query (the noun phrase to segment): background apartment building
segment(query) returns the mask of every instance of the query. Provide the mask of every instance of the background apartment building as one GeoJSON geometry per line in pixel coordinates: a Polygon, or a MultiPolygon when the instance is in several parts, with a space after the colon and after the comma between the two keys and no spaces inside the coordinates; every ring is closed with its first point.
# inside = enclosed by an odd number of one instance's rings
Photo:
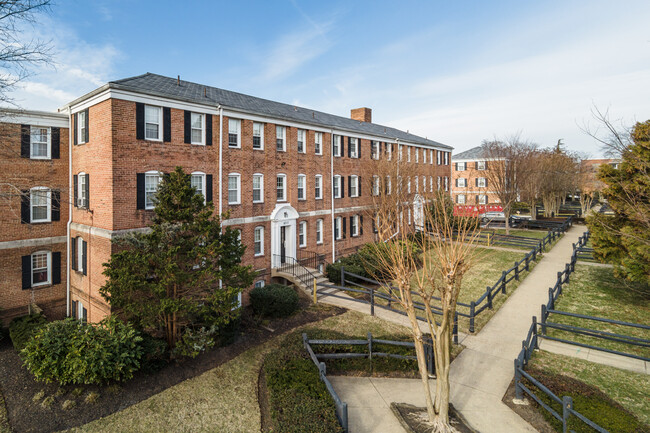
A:
{"type": "Polygon", "coordinates": [[[502,163],[501,161],[495,160],[488,160],[485,155],[483,146],[478,146],[460,153],[452,156],[452,195],[455,205],[498,207],[499,200],[496,194],[490,188],[487,172],[493,165],[502,163]]]}
{"type": "Polygon", "coordinates": [[[214,206],[217,213],[228,213],[223,225],[238,229],[247,248],[243,261],[259,271],[258,285],[270,281],[272,269],[283,261],[309,254],[323,255],[329,263],[374,239],[372,221],[365,214],[371,202],[372,187],[365,168],[374,159],[402,157],[402,161],[416,177],[414,188],[449,188],[451,148],[431,140],[372,123],[371,110],[366,108],[352,110],[351,119],[153,74],[146,74],[109,83],[72,102],[66,107],[71,119],[71,198],[69,314],[99,321],[111,311],[99,292],[104,283],[103,266],[113,251],[112,239],[125,233],[145,229],[153,216],[153,198],[162,176],[179,166],[192,175],[191,182],[214,206]]]}

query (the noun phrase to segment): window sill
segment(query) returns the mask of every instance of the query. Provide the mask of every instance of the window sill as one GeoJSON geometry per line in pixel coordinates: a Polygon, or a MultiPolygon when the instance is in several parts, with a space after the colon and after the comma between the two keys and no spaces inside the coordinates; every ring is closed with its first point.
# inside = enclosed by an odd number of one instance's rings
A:
{"type": "Polygon", "coordinates": [[[261,254],[254,254],[255,259],[256,258],[259,257],[263,257],[264,255],[264,253],[259,253],[261,254]]]}
{"type": "Polygon", "coordinates": [[[241,146],[234,146],[228,145],[228,148],[231,149],[241,149],[241,146]]]}
{"type": "Polygon", "coordinates": [[[254,201],[251,203],[256,204],[262,204],[265,202],[263,201],[254,201]]]}
{"type": "Polygon", "coordinates": [[[323,200],[323,198],[321,197],[316,197],[315,200],[323,200]]]}
{"type": "Polygon", "coordinates": [[[53,221],[49,220],[40,220],[36,221],[32,220],[31,222],[30,220],[30,224],[41,224],[50,223],[53,221]]]}
{"type": "Polygon", "coordinates": [[[323,245],[323,242],[317,242],[316,245],[323,245]]]}
{"type": "Polygon", "coordinates": [[[205,143],[197,143],[193,142],[192,144],[191,142],[191,145],[200,146],[205,146],[205,143]]]}
{"type": "Polygon", "coordinates": [[[41,289],[51,287],[55,285],[50,282],[46,282],[48,283],[41,283],[34,285],[33,283],[32,285],[29,289],[25,289],[23,290],[36,289],[41,289]]]}
{"type": "Polygon", "coordinates": [[[241,205],[241,202],[236,202],[234,203],[228,202],[228,205],[231,206],[241,205]]]}
{"type": "Polygon", "coordinates": [[[29,160],[35,160],[48,161],[52,159],[51,157],[40,157],[30,156],[29,160]]]}
{"type": "Polygon", "coordinates": [[[146,138],[145,136],[144,141],[148,141],[162,143],[163,141],[162,139],[146,138]]]}
{"type": "Polygon", "coordinates": [[[257,148],[253,147],[253,150],[262,151],[264,150],[263,146],[262,148],[257,148]]]}

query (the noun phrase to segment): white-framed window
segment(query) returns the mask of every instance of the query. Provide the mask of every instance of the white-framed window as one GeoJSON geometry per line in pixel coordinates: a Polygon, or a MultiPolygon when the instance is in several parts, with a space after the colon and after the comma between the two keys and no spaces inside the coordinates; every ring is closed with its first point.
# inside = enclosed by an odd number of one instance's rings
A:
{"type": "Polygon", "coordinates": [[[350,178],[350,197],[358,197],[359,195],[359,177],[355,175],[351,175],[350,178]]]}
{"type": "Polygon", "coordinates": [[[35,287],[52,284],[52,263],[51,252],[47,251],[40,251],[32,254],[31,257],[32,268],[31,273],[31,287],[35,287]]]}
{"type": "MultiPolygon", "coordinates": [[[[77,114],[77,126],[76,124],[77,132],[77,139],[79,144],[85,143],[86,129],[86,111],[82,111],[77,114]]],[[[147,105],[145,108],[145,118],[146,116],[146,109],[147,105]]],[[[162,116],[162,114],[159,115],[162,116]]],[[[154,108],[156,107],[151,107],[154,108]]]]}
{"type": "Polygon", "coordinates": [[[434,188],[433,176],[429,176],[429,181],[430,185],[429,190],[431,192],[433,192],[434,188]]]}
{"type": "Polygon", "coordinates": [[[30,159],[51,159],[51,128],[45,127],[31,126],[30,131],[30,159]]]}
{"type": "Polygon", "coordinates": [[[457,164],[456,162],[457,170],[458,171],[465,171],[466,169],[466,162],[458,162],[457,164]]]}
{"type": "Polygon", "coordinates": [[[411,209],[412,208],[408,207],[407,212],[407,221],[408,225],[411,225],[412,223],[411,213],[411,209]]]}
{"type": "Polygon", "coordinates": [[[333,138],[333,154],[336,158],[341,156],[342,136],[338,135],[334,135],[333,138]]]}
{"type": "Polygon", "coordinates": [[[286,174],[278,174],[276,178],[276,200],[279,201],[286,201],[286,174]]]}
{"type": "Polygon", "coordinates": [[[429,164],[432,165],[434,160],[434,158],[435,150],[431,149],[430,152],[429,164]]]}
{"type": "Polygon", "coordinates": [[[422,176],[422,192],[425,193],[426,193],[427,188],[426,187],[426,176],[422,176]]]}
{"type": "Polygon", "coordinates": [[[409,146],[407,146],[407,162],[411,162],[411,147],[409,146]]]}
{"type": "MultiPolygon", "coordinates": [[[[161,132],[162,126],[162,107],[145,105],[145,140],[151,140],[162,141],[162,136],[161,132]]],[[[84,125],[85,124],[81,116],[81,111],[78,118],[80,125],[84,125]]],[[[85,137],[80,131],[78,137],[85,137]]]]}
{"type": "Polygon", "coordinates": [[[398,186],[397,188],[398,194],[402,192],[403,190],[403,180],[402,176],[397,176],[398,186]]]}
{"type": "Polygon", "coordinates": [[[264,195],[263,191],[264,183],[264,175],[261,173],[255,173],[252,178],[253,186],[253,203],[262,203],[264,200],[264,195]]]}
{"type": "Polygon", "coordinates": [[[237,238],[240,244],[241,244],[242,236],[242,229],[240,228],[236,228],[234,229],[237,233],[237,238]]]}
{"type": "Polygon", "coordinates": [[[419,148],[415,147],[417,148],[414,148],[415,156],[415,163],[419,163],[419,148]]]}
{"type": "Polygon", "coordinates": [[[411,194],[411,179],[412,178],[408,177],[407,184],[407,193],[411,194]]]}
{"type": "Polygon", "coordinates": [[[228,146],[232,148],[241,148],[241,119],[229,119],[229,127],[228,142],[228,146]]]}
{"type": "Polygon", "coordinates": [[[415,176],[414,180],[415,184],[415,189],[416,193],[419,193],[419,180],[418,176],[415,176]]]}
{"type": "Polygon", "coordinates": [[[444,185],[445,191],[449,192],[449,180],[448,176],[445,176],[444,179],[444,185]]]}
{"type": "Polygon", "coordinates": [[[306,153],[306,131],[303,129],[298,129],[297,132],[297,149],[298,153],[306,153]]]}
{"type": "Polygon", "coordinates": [[[341,185],[341,176],[336,174],[333,178],[333,190],[334,198],[341,198],[341,194],[342,190],[341,185]]]}
{"type": "Polygon", "coordinates": [[[477,170],[482,170],[480,171],[486,170],[486,161],[477,161],[477,170]]]}
{"type": "Polygon", "coordinates": [[[437,176],[437,189],[440,190],[441,188],[441,176],[437,176]]]}
{"type": "Polygon", "coordinates": [[[77,258],[76,269],[77,271],[82,272],[83,270],[84,257],[83,256],[83,246],[84,242],[82,236],[81,238],[80,236],[76,238],[77,245],[76,246],[76,260],[77,258]]]}
{"type": "Polygon", "coordinates": [[[155,208],[154,199],[157,192],[159,184],[162,178],[161,172],[157,171],[149,171],[145,173],[145,209],[151,210],[155,208]]]}
{"type": "Polygon", "coordinates": [[[437,155],[437,165],[442,165],[442,152],[440,151],[436,151],[437,155]]]}
{"type": "Polygon", "coordinates": [[[87,185],[87,178],[86,173],[82,172],[77,175],[78,182],[77,180],[77,207],[82,208],[86,207],[86,199],[87,199],[86,195],[87,185]]]}
{"type": "Polygon", "coordinates": [[[380,180],[379,176],[375,175],[373,175],[373,196],[378,196],[380,193],[380,180]]]}
{"type": "Polygon", "coordinates": [[[398,161],[402,161],[403,159],[403,145],[397,145],[399,146],[398,151],[398,161]]]}
{"type": "Polygon", "coordinates": [[[254,256],[260,256],[264,255],[264,226],[257,226],[254,230],[254,256]]]}
{"type": "Polygon", "coordinates": [[[197,192],[203,196],[205,202],[207,197],[206,192],[206,177],[205,173],[201,172],[192,172],[191,175],[191,185],[197,192]]]}
{"type": "Polygon", "coordinates": [[[260,288],[265,287],[265,281],[263,280],[259,280],[254,283],[254,287],[256,288],[260,288]]]}
{"type": "Polygon", "coordinates": [[[359,235],[359,217],[358,215],[354,215],[350,220],[350,236],[355,237],[359,235]]]}
{"type": "Polygon", "coordinates": [[[279,126],[276,126],[276,149],[277,151],[286,152],[286,127],[277,125],[279,126]]]}
{"type": "Polygon", "coordinates": [[[203,114],[191,112],[191,144],[201,145],[205,145],[205,115],[203,114]]]}
{"type": "Polygon", "coordinates": [[[478,204],[483,205],[487,204],[487,195],[483,194],[479,194],[478,197],[478,204]]]}
{"type": "Polygon", "coordinates": [[[479,177],[478,179],[477,177],[477,186],[485,188],[487,183],[486,180],[487,179],[483,177],[479,177]]]}
{"type": "Polygon", "coordinates": [[[228,176],[228,204],[232,205],[236,205],[241,203],[241,175],[238,173],[230,173],[228,176]]]}
{"type": "Polygon", "coordinates": [[[372,141],[371,148],[372,146],[372,159],[377,160],[379,160],[380,156],[380,143],[376,141],[372,141]]]}
{"type": "Polygon", "coordinates": [[[323,242],[323,219],[318,219],[316,222],[316,243],[318,244],[322,244],[323,242]]]}
{"type": "Polygon", "coordinates": [[[299,224],[299,234],[298,238],[299,242],[299,247],[305,247],[307,242],[306,240],[307,238],[307,222],[302,220],[299,224]]]}
{"type": "Polygon", "coordinates": [[[359,139],[351,137],[349,139],[349,154],[351,158],[358,158],[358,147],[359,139]]]}
{"type": "Polygon", "coordinates": [[[306,175],[302,174],[299,174],[297,179],[297,183],[298,191],[297,196],[298,200],[306,200],[306,175]]]}
{"type": "Polygon", "coordinates": [[[323,198],[322,183],[322,175],[318,174],[319,175],[315,175],[315,199],[319,200],[323,198]]]}
{"type": "Polygon", "coordinates": [[[388,155],[387,156],[387,160],[390,161],[392,160],[392,152],[393,144],[391,143],[385,143],[387,149],[386,150],[388,155]]]}
{"type": "Polygon", "coordinates": [[[388,174],[388,176],[386,176],[386,194],[389,195],[392,193],[392,187],[391,178],[388,174]]]}
{"type": "Polygon", "coordinates": [[[424,164],[428,163],[427,162],[427,149],[422,149],[423,163],[424,164]]]}
{"type": "Polygon", "coordinates": [[[334,230],[335,240],[339,240],[342,239],[342,230],[341,232],[342,224],[342,216],[341,218],[340,216],[335,218],[334,230]]]}
{"type": "Polygon", "coordinates": [[[458,194],[457,197],[457,203],[460,204],[465,204],[466,200],[466,198],[464,194],[458,194]]]}
{"type": "Polygon", "coordinates": [[[467,187],[467,179],[465,178],[458,178],[457,181],[457,186],[460,187],[467,187]]]}
{"type": "Polygon", "coordinates": [[[264,124],[259,122],[253,122],[253,149],[258,150],[264,150],[264,124]]]}
{"type": "Polygon", "coordinates": [[[315,154],[318,155],[322,155],[323,132],[315,132],[315,154]]]}
{"type": "Polygon", "coordinates": [[[30,220],[32,223],[49,222],[51,221],[51,190],[46,187],[35,187],[30,189],[30,220]]]}
{"type": "Polygon", "coordinates": [[[444,152],[444,165],[449,165],[449,154],[451,153],[447,152],[444,152]]]}

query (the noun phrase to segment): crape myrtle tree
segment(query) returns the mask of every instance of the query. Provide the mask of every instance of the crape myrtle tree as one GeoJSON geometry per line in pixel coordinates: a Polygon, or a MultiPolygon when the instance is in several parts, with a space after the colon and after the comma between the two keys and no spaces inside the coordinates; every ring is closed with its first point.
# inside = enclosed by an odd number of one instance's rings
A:
{"type": "Polygon", "coordinates": [[[453,216],[453,202],[446,192],[431,187],[430,182],[425,183],[428,187],[408,190],[409,183],[417,173],[403,165],[393,153],[391,161],[385,157],[368,165],[367,187],[372,193],[373,202],[368,217],[372,218],[378,242],[368,245],[375,250],[376,260],[380,262],[380,266],[368,267],[367,272],[372,275],[378,268],[382,270],[382,275],[375,275],[376,279],[392,281],[395,288],[386,294],[405,311],[410,323],[417,357],[418,368],[422,382],[429,424],[434,432],[455,432],[449,421],[450,368],[453,322],[463,277],[473,264],[478,223],[476,218],[453,216]],[[424,348],[425,333],[432,335],[436,372],[435,394],[432,398],[424,348]],[[415,308],[418,302],[423,303],[423,310],[415,308]],[[417,316],[424,317],[424,321],[418,320],[417,316]]]}
{"type": "Polygon", "coordinates": [[[133,233],[116,241],[122,249],[112,255],[104,270],[107,280],[99,292],[110,304],[113,310],[141,328],[151,332],[164,334],[169,346],[173,348],[185,332],[208,321],[211,327],[223,327],[237,316],[238,293],[252,284],[254,273],[249,266],[243,266],[240,262],[246,248],[239,241],[237,231],[228,228],[222,229],[219,216],[214,216],[212,202],[205,203],[203,195],[197,192],[190,184],[190,176],[178,166],[175,171],[163,177],[154,200],[155,204],[153,221],[147,233],[133,233]]]}

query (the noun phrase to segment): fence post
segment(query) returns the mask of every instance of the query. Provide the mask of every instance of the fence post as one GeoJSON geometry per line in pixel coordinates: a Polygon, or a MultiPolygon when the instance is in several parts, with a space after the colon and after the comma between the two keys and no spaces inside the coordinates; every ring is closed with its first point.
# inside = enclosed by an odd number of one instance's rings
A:
{"type": "Polygon", "coordinates": [[[532,320],[533,328],[532,345],[533,349],[539,349],[538,345],[537,332],[537,317],[533,315],[532,320]]]}
{"type": "Polygon", "coordinates": [[[344,266],[341,266],[341,271],[340,273],[341,277],[340,286],[343,287],[345,286],[345,273],[344,266]]]}
{"type": "Polygon", "coordinates": [[[541,322],[540,326],[541,332],[542,335],[546,335],[546,327],[545,327],[547,316],[547,309],[546,305],[542,304],[541,309],[541,316],[540,318],[541,322]]]}
{"type": "Polygon", "coordinates": [[[491,287],[488,286],[486,290],[487,292],[487,299],[488,307],[489,309],[493,309],[492,302],[491,287]]]}
{"type": "Polygon", "coordinates": [[[308,343],[308,338],[306,333],[302,333],[303,344],[305,349],[307,349],[308,343]]]}
{"type": "MultiPolygon", "coordinates": [[[[537,254],[537,248],[534,248],[533,251],[533,260],[536,260],[537,254]]],[[[542,245],[541,241],[538,245],[541,254],[542,247],[542,245]]]]}
{"type": "Polygon", "coordinates": [[[372,336],[371,332],[368,332],[367,337],[368,341],[369,359],[371,362],[372,360],[372,336]]]}
{"type": "Polygon", "coordinates": [[[453,330],[452,328],[453,336],[453,340],[455,344],[458,344],[458,314],[456,311],[454,314],[453,330]]]}
{"type": "Polygon", "coordinates": [[[317,304],[317,282],[315,277],[313,280],[313,303],[316,304],[317,304]]]}
{"type": "Polygon", "coordinates": [[[569,283],[570,281],[570,272],[571,274],[570,268],[570,264],[567,263],[565,267],[565,283],[569,283]]]}
{"type": "Polygon", "coordinates": [[[475,301],[471,301],[470,304],[470,311],[469,316],[470,314],[469,323],[469,332],[474,334],[475,330],[475,305],[476,307],[475,301]]]}
{"type": "Polygon", "coordinates": [[[530,253],[527,256],[526,254],[525,261],[525,269],[528,273],[529,269],[529,267],[530,253]]]}
{"type": "Polygon", "coordinates": [[[549,303],[548,303],[551,309],[555,309],[554,306],[553,288],[549,288],[549,303]]]}
{"type": "Polygon", "coordinates": [[[515,262],[515,280],[518,281],[519,281],[519,263],[517,262],[515,262]]]}
{"type": "Polygon", "coordinates": [[[344,430],[347,432],[349,431],[348,428],[348,405],[346,402],[342,402],[341,421],[343,425],[344,430]]]}
{"type": "Polygon", "coordinates": [[[487,245],[489,248],[490,244],[490,233],[487,233],[487,245]]]}
{"type": "Polygon", "coordinates": [[[570,415],[570,410],[573,409],[573,402],[571,397],[569,396],[564,396],[562,397],[563,405],[562,419],[563,429],[563,433],[567,433],[568,431],[568,422],[570,415]]]}
{"type": "Polygon", "coordinates": [[[504,272],[503,270],[502,275],[501,292],[505,294],[506,292],[506,275],[507,275],[505,271],[504,272]]]}
{"type": "Polygon", "coordinates": [[[523,396],[522,394],[522,390],[520,388],[521,374],[519,370],[520,366],[518,357],[514,360],[515,378],[515,397],[517,400],[521,400],[523,396]]]}
{"type": "Polygon", "coordinates": [[[321,380],[326,376],[326,366],[324,362],[320,362],[319,365],[319,369],[321,380]]]}
{"type": "Polygon", "coordinates": [[[558,294],[559,296],[562,292],[562,283],[563,285],[562,278],[562,272],[558,272],[557,275],[558,294]]]}

